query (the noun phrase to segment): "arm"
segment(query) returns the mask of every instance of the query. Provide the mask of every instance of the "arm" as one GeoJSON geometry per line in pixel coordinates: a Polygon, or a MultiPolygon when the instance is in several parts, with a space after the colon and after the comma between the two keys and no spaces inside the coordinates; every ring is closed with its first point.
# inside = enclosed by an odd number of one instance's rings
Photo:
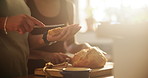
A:
{"type": "Polygon", "coordinates": [[[0,29],[4,30],[2,29],[4,29],[4,24],[6,17],[0,17],[0,29]]]}
{"type": "Polygon", "coordinates": [[[5,28],[7,32],[12,31],[16,31],[20,33],[21,34],[32,31],[32,30],[34,26],[34,25],[38,25],[39,26],[44,27],[44,24],[36,19],[30,16],[23,14],[19,15],[6,17],[0,17],[0,21],[1,25],[0,24],[0,29],[4,29],[4,22],[5,24],[5,28]],[[6,19],[7,17],[7,21],[6,19]]]}
{"type": "Polygon", "coordinates": [[[68,42],[69,41],[64,42],[64,48],[65,48],[67,52],[69,52],[73,54],[80,51],[80,50],[85,49],[91,47],[88,43],[84,43],[82,44],[76,43],[76,42],[69,45],[68,44],[67,46],[68,42]]]}
{"type": "Polygon", "coordinates": [[[37,49],[46,45],[43,40],[42,37],[44,35],[33,35],[30,33],[28,37],[29,44],[31,51],[33,49],[37,49]]]}
{"type": "Polygon", "coordinates": [[[57,64],[65,62],[67,58],[71,59],[71,58],[63,53],[59,53],[49,52],[41,50],[37,50],[33,49],[35,50],[30,50],[30,54],[29,58],[32,59],[42,59],[47,62],[52,62],[53,64],[57,64]]]}
{"type": "MultiPolygon", "coordinates": [[[[59,32],[61,33],[57,33],[59,34],[54,36],[50,34],[47,34],[47,39],[49,42],[58,41],[66,41],[72,39],[75,34],[79,31],[81,27],[77,24],[72,24],[74,25],[70,25],[62,28],[63,29],[59,32]]],[[[29,39],[30,49],[37,49],[42,47],[46,45],[42,38],[43,35],[32,35],[30,33],[28,39],[29,37],[28,41],[29,39]]],[[[73,41],[68,41],[71,42],[73,41]]]]}

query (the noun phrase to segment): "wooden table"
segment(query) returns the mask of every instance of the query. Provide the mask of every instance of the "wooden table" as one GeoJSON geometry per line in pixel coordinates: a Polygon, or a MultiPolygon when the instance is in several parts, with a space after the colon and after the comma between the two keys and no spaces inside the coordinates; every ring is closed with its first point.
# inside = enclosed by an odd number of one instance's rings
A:
{"type": "MultiPolygon", "coordinates": [[[[16,77],[19,78],[45,78],[47,77],[33,75],[28,75],[30,76],[20,77],[16,77]]],[[[114,76],[105,76],[103,77],[94,77],[97,78],[114,78],[114,76]]],[[[56,78],[55,76],[54,78],[56,78]]]]}
{"type": "MultiPolygon", "coordinates": [[[[105,66],[102,68],[96,69],[92,69],[92,71],[90,73],[90,77],[92,78],[101,77],[108,76],[112,76],[113,64],[112,62],[107,62],[105,66]]],[[[60,72],[63,70],[53,69],[52,68],[52,72],[49,68],[49,70],[47,69],[46,71],[52,76],[57,77],[61,77],[62,78],[63,76],[60,72]]],[[[46,75],[44,71],[43,73],[43,68],[39,68],[37,69],[36,69],[34,74],[36,75],[45,76],[46,75]]]]}
{"type": "MultiPolygon", "coordinates": [[[[90,77],[93,78],[114,78],[114,76],[112,76],[113,63],[111,62],[107,62],[105,66],[103,67],[105,68],[97,69],[92,69],[94,70],[90,73],[90,77]]],[[[37,69],[34,74],[35,75],[31,75],[23,77],[16,77],[19,78],[46,78],[45,75],[45,73],[41,70],[43,69],[37,69]]],[[[56,71],[54,72],[49,72],[52,76],[56,76],[54,77],[52,78],[62,78],[62,75],[58,72],[60,71],[56,71]]]]}

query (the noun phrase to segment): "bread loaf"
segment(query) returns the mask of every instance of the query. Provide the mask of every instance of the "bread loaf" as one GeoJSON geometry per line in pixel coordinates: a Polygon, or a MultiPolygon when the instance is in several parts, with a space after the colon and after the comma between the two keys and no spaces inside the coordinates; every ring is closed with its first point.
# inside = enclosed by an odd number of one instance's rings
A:
{"type": "Polygon", "coordinates": [[[98,48],[94,47],[93,47],[86,49],[82,49],[82,50],[76,53],[72,59],[72,65],[75,67],[83,67],[96,68],[100,68],[104,66],[107,61],[107,60],[104,54],[103,55],[103,51],[98,48]]]}

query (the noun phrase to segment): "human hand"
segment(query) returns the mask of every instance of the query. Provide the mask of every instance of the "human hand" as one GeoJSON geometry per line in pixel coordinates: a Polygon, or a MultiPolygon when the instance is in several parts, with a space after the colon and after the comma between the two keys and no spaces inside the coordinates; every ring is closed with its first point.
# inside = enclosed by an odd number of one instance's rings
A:
{"type": "Polygon", "coordinates": [[[33,17],[23,14],[22,15],[12,16],[8,17],[7,23],[6,26],[6,30],[9,31],[17,31],[21,34],[23,34],[23,33],[32,31],[35,25],[42,27],[44,27],[44,24],[38,20],[33,17]]]}
{"type": "Polygon", "coordinates": [[[70,44],[69,45],[68,41],[65,41],[64,44],[64,48],[65,48],[67,52],[74,53],[78,52],[83,49],[88,48],[92,47],[91,46],[91,45],[87,43],[81,44],[74,43],[70,44]]]}
{"type": "Polygon", "coordinates": [[[50,41],[65,41],[70,39],[74,37],[75,34],[79,31],[81,27],[77,24],[72,24],[74,25],[71,25],[64,27],[63,28],[61,32],[62,33],[57,34],[59,35],[52,36],[54,35],[49,35],[48,33],[47,38],[47,40],[50,41]]]}
{"type": "Polygon", "coordinates": [[[59,64],[67,61],[67,58],[71,59],[72,58],[63,53],[49,53],[47,54],[45,53],[44,57],[43,57],[46,62],[50,62],[54,64],[59,64]]]}

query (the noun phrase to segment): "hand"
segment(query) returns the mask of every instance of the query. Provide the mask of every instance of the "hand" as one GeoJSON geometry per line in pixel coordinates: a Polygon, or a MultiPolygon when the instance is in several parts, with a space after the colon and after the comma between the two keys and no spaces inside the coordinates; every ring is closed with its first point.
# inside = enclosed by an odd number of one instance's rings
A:
{"type": "Polygon", "coordinates": [[[47,62],[50,62],[54,64],[58,64],[61,63],[66,62],[66,58],[72,59],[71,58],[63,53],[50,53],[46,54],[45,52],[44,56],[44,60],[47,62]]]}
{"type": "Polygon", "coordinates": [[[83,49],[90,48],[92,46],[87,43],[81,44],[71,43],[73,44],[68,44],[68,41],[65,41],[64,44],[64,48],[65,48],[67,52],[74,53],[78,52],[83,49]]]}
{"type": "Polygon", "coordinates": [[[73,37],[74,37],[75,34],[79,31],[81,27],[77,24],[74,24],[63,28],[62,32],[60,34],[55,36],[47,35],[47,40],[50,41],[65,41],[71,39],[73,37]]]}
{"type": "Polygon", "coordinates": [[[17,31],[21,34],[23,34],[23,33],[32,31],[34,26],[36,25],[42,27],[44,27],[44,24],[38,20],[30,16],[26,15],[23,14],[23,15],[12,16],[8,17],[7,23],[6,26],[7,31],[17,31]]]}

